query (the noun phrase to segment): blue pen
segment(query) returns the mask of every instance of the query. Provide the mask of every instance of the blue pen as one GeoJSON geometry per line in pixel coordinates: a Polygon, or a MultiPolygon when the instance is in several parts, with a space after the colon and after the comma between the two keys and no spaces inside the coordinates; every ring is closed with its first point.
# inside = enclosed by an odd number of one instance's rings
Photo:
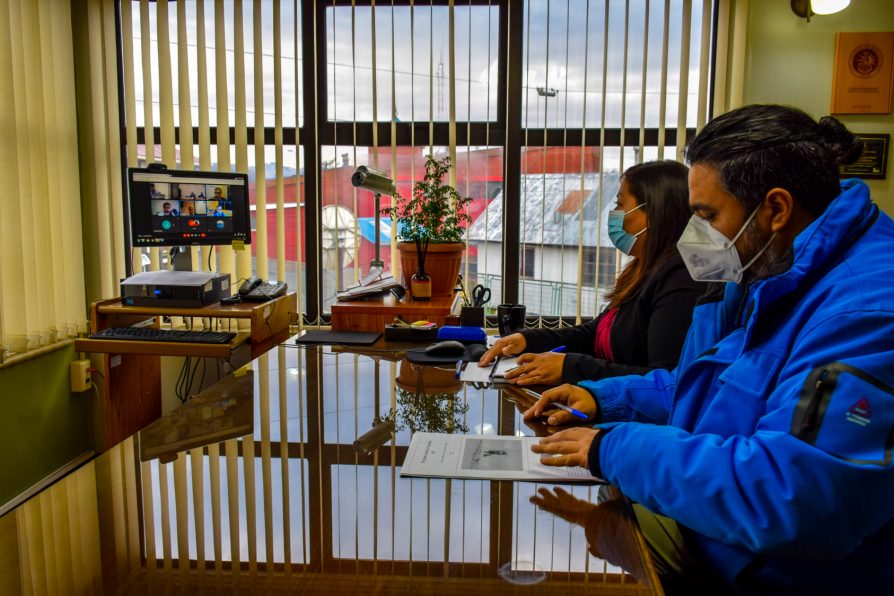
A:
{"type": "Polygon", "coordinates": [[[549,351],[551,352],[556,353],[564,353],[566,350],[566,346],[559,346],[549,351]]]}
{"type": "Polygon", "coordinates": [[[456,379],[460,379],[463,362],[463,360],[458,360],[456,366],[455,377],[456,379]]]}
{"type": "Polygon", "coordinates": [[[553,402],[549,405],[555,407],[561,410],[568,412],[577,417],[585,420],[589,420],[589,416],[581,412],[562,403],[558,402],[553,402]]]}
{"type": "MultiPolygon", "coordinates": [[[[588,420],[589,416],[560,402],[551,402],[549,405],[570,413],[573,415],[582,419],[588,420]]],[[[539,400],[542,395],[528,388],[521,388],[522,391],[535,399],[539,400]]]]}

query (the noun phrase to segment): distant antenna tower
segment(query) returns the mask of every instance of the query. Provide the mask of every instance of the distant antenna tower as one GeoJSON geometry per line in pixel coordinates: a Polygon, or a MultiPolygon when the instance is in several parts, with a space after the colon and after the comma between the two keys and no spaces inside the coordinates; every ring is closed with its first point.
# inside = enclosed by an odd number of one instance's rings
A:
{"type": "Polygon", "coordinates": [[[439,119],[442,119],[444,114],[444,73],[443,50],[443,46],[440,51],[439,62],[437,68],[438,87],[437,108],[437,115],[439,119]]]}

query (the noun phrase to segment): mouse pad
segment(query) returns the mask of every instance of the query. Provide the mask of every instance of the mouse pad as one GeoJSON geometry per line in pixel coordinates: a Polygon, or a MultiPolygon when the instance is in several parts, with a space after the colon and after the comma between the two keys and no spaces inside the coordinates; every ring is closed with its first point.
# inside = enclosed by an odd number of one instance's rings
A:
{"type": "Polygon", "coordinates": [[[425,348],[414,348],[407,351],[406,356],[409,361],[418,364],[454,364],[459,360],[466,362],[478,361],[486,350],[486,345],[475,343],[466,346],[465,353],[460,356],[435,356],[425,353],[425,348]]]}
{"type": "Polygon", "coordinates": [[[336,331],[332,330],[309,330],[303,335],[295,340],[295,344],[329,344],[352,345],[370,345],[376,342],[382,334],[381,332],[336,331]]]}

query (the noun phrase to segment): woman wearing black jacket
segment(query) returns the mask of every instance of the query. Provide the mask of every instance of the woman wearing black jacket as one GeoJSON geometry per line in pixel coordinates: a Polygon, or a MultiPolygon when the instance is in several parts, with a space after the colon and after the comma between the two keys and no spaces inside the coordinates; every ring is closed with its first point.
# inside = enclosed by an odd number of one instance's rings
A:
{"type": "Polygon", "coordinates": [[[581,380],[633,374],[644,374],[655,368],[671,369],[676,366],[689,325],[695,301],[706,289],[704,284],[694,281],[688,273],[676,248],[676,244],[691,215],[688,200],[688,168],[675,161],[655,161],[632,166],[622,175],[616,209],[609,215],[609,236],[617,248],[633,257],[618,277],[607,307],[596,319],[585,324],[557,329],[530,329],[501,338],[482,357],[478,364],[485,366],[498,355],[511,356],[524,352],[518,359],[519,366],[507,373],[506,378],[520,385],[574,383],[581,380]],[[548,351],[563,345],[567,353],[556,353],[548,351]]]}

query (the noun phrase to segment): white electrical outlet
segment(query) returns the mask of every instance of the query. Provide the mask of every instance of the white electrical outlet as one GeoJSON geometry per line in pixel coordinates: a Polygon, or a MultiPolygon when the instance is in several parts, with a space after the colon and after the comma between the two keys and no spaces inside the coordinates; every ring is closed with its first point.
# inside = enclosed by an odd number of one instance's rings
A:
{"type": "Polygon", "coordinates": [[[92,376],[90,370],[90,360],[83,359],[70,363],[70,377],[71,391],[77,393],[86,391],[92,388],[92,376]]]}

